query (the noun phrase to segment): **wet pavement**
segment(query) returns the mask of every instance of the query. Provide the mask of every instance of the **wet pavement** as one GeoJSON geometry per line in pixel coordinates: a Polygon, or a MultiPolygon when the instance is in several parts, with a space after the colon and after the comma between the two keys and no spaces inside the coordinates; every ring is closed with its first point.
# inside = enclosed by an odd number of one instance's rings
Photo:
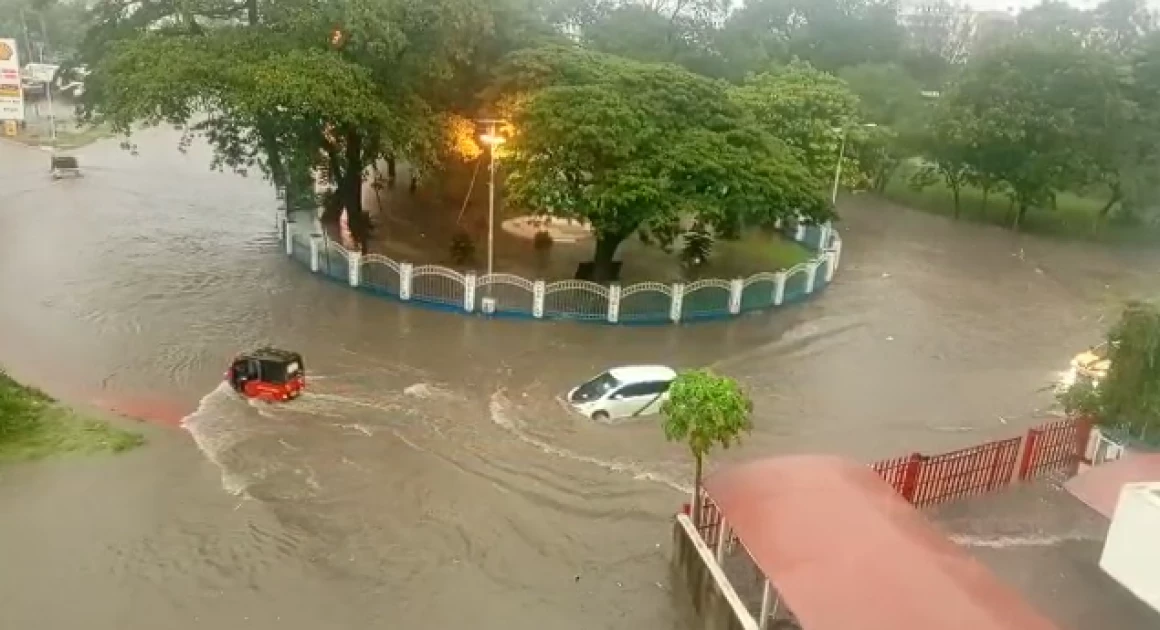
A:
{"type": "Polygon", "coordinates": [[[1110,521],[1053,483],[1044,481],[1018,486],[1002,492],[972,498],[932,510],[931,516],[950,536],[952,540],[966,548],[1006,582],[1015,587],[1064,630],[1085,630],[1102,627],[1118,630],[1149,630],[1157,627],[1157,614],[1100,569],[1098,564],[1110,521]]]}
{"type": "Polygon", "coordinates": [[[408,307],[360,294],[312,275],[279,252],[271,188],[257,179],[211,172],[205,147],[176,151],[178,133],[153,129],[136,138],[137,156],[108,141],[78,151],[85,178],[50,182],[45,152],[0,143],[0,360],[13,374],[69,399],[95,403],[173,425],[152,431],[151,446],[124,457],[19,467],[0,476],[1,629],[274,628],[281,630],[369,627],[446,628],[683,628],[687,611],[670,587],[667,566],[669,519],[692,472],[683,447],[665,443],[654,419],[607,427],[566,413],[557,395],[610,364],[662,362],[679,367],[708,365],[742,380],[756,399],[754,435],[715,461],[773,453],[825,451],[869,459],[915,450],[938,451],[1015,433],[1043,417],[1054,375],[1075,351],[1098,337],[1120,298],[1154,288],[1160,256],[1052,242],[904,211],[861,196],[845,201],[843,268],[823,297],[805,304],[724,323],[648,328],[489,320],[408,307]],[[237,350],[266,343],[300,350],[313,377],[309,394],[291,406],[248,405],[218,385],[226,362],[237,350]]]}

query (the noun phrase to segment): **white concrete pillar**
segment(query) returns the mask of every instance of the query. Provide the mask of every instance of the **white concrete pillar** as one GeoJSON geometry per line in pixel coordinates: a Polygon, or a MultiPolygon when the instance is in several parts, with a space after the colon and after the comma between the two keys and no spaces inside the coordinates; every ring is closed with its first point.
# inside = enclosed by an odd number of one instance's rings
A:
{"type": "Polygon", "coordinates": [[[399,270],[400,279],[399,284],[400,285],[399,292],[400,299],[405,301],[410,300],[412,292],[413,272],[413,263],[401,263],[399,270]]]}
{"type": "Polygon", "coordinates": [[[293,233],[292,224],[287,221],[284,225],[284,243],[287,256],[292,256],[294,247],[293,240],[293,233]]]}
{"type": "Polygon", "coordinates": [[[351,287],[359,287],[361,280],[361,273],[362,263],[361,252],[356,250],[348,252],[348,280],[351,287]]]}
{"type": "Polygon", "coordinates": [[[477,277],[475,272],[467,272],[464,276],[464,288],[463,307],[464,311],[469,313],[474,311],[474,307],[477,284],[477,277]]]}
{"type": "Polygon", "coordinates": [[[818,259],[808,263],[805,293],[809,294],[813,292],[818,269],[822,259],[818,259]]]}
{"type": "Polygon", "coordinates": [[[777,306],[781,305],[784,300],[785,287],[787,280],[786,272],[782,271],[777,273],[773,296],[773,304],[777,306]]]}
{"type": "Polygon", "coordinates": [[[826,275],[826,282],[828,283],[832,282],[836,269],[836,255],[835,251],[831,249],[826,252],[826,260],[828,264],[826,275]]]}
{"type": "Polygon", "coordinates": [[[320,245],[321,237],[316,234],[311,236],[310,243],[310,263],[311,271],[317,273],[320,269],[320,245]]]}
{"type": "Polygon", "coordinates": [[[684,288],[683,283],[674,283],[672,286],[672,295],[670,305],[670,318],[672,322],[679,323],[681,319],[683,302],[684,288]]]}
{"type": "Polygon", "coordinates": [[[738,278],[730,281],[729,312],[734,315],[739,314],[741,309],[742,295],[744,287],[744,280],[738,278]]]}
{"type": "Polygon", "coordinates": [[[532,313],[534,318],[542,318],[544,314],[545,288],[545,282],[542,280],[535,280],[533,287],[533,302],[532,313]]]}
{"type": "Polygon", "coordinates": [[[609,293],[607,319],[610,323],[617,323],[619,319],[619,313],[622,289],[620,284],[612,284],[609,288],[609,293]]]}

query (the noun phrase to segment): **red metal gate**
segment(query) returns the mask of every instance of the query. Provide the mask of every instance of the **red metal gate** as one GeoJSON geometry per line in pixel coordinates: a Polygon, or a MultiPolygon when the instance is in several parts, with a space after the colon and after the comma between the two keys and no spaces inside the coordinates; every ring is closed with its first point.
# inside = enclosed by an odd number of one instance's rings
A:
{"type": "Polygon", "coordinates": [[[918,453],[877,463],[870,465],[906,499],[917,506],[926,506],[998,489],[1010,483],[1018,460],[1020,437],[975,446],[935,456],[926,456],[918,453]]]}
{"type": "Polygon", "coordinates": [[[1091,431],[1091,423],[1076,419],[1065,419],[1030,429],[1026,436],[1019,473],[1019,480],[1029,480],[1054,474],[1070,476],[1075,474],[1083,457],[1091,431]]]}

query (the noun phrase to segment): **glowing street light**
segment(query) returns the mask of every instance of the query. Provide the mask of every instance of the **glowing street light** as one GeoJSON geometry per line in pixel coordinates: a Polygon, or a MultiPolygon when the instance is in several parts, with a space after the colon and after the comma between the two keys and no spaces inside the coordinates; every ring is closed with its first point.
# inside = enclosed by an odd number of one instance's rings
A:
{"type": "MultiPolygon", "coordinates": [[[[484,120],[479,121],[488,125],[488,132],[480,135],[480,140],[489,147],[489,194],[488,217],[488,237],[487,274],[491,275],[494,271],[494,224],[495,202],[495,177],[496,165],[495,156],[497,148],[506,142],[506,138],[499,135],[497,127],[506,121],[498,120],[484,120]]],[[[488,284],[489,290],[492,285],[488,284]]]]}

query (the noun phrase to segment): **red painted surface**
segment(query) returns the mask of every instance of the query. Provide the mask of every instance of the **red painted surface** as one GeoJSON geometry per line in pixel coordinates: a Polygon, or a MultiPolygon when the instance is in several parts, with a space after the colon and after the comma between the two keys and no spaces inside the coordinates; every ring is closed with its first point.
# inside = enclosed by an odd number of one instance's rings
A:
{"type": "Polygon", "coordinates": [[[806,630],[1058,630],[1055,626],[963,550],[949,540],[873,470],[861,464],[829,456],[795,456],[759,460],[719,471],[706,479],[705,488],[755,562],[806,630]]]}
{"type": "Polygon", "coordinates": [[[1122,489],[1125,484],[1143,482],[1160,482],[1160,454],[1131,453],[1118,460],[1096,466],[1074,477],[1064,484],[1065,489],[1087,505],[1108,518],[1112,518],[1122,489]]]}
{"type": "Polygon", "coordinates": [[[244,395],[250,398],[254,398],[268,402],[284,402],[298,397],[304,391],[306,384],[305,376],[299,376],[285,383],[271,383],[260,381],[249,381],[245,383],[243,390],[244,395]]]}
{"type": "Polygon", "coordinates": [[[1062,472],[1070,476],[1075,474],[1085,451],[1091,428],[1090,423],[1077,419],[1068,419],[1046,424],[1029,430],[1026,437],[1023,460],[1020,469],[1020,479],[1025,480],[1036,478],[1051,473],[1062,472]]]}
{"type": "Polygon", "coordinates": [[[872,464],[871,468],[893,487],[907,500],[918,506],[932,505],[994,490],[1007,485],[1012,479],[1019,453],[1020,438],[1012,438],[931,456],[916,453],[872,464]]]}

